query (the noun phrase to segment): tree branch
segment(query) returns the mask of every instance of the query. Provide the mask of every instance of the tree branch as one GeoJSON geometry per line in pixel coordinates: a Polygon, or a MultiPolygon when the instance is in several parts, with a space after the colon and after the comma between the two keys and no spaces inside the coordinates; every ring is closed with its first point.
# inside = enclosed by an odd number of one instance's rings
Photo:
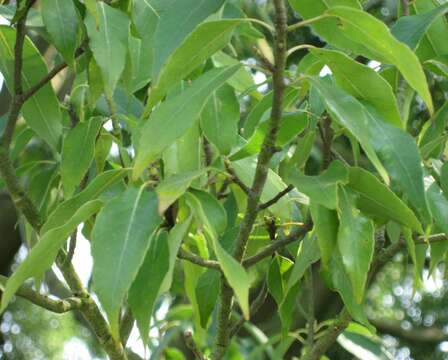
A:
{"type": "MultiPolygon", "coordinates": [[[[276,17],[275,31],[275,41],[273,83],[273,99],[271,115],[268,125],[268,131],[264,139],[261,150],[259,154],[253,182],[252,186],[248,195],[246,211],[243,219],[240,225],[238,234],[235,241],[235,246],[234,257],[239,263],[243,258],[245,253],[248,240],[257,216],[257,211],[262,191],[266,182],[270,161],[276,149],[275,145],[282,118],[285,86],[284,75],[286,66],[287,48],[287,13],[284,0],[274,0],[274,4],[276,17]]],[[[229,326],[231,306],[233,296],[233,292],[227,288],[225,281],[222,281],[220,300],[220,307],[218,311],[218,329],[214,349],[212,355],[212,359],[217,360],[221,359],[225,354],[229,341],[229,326]]]]}
{"type": "Polygon", "coordinates": [[[226,159],[225,161],[224,159],[224,164],[228,173],[230,176],[231,180],[241,188],[246,195],[249,195],[250,191],[250,190],[244,183],[237,175],[231,166],[230,161],[226,159]]]}
{"type": "Polygon", "coordinates": [[[207,260],[199,256],[181,248],[180,247],[177,257],[184,260],[188,261],[199,266],[207,268],[214,269],[221,271],[221,268],[219,262],[212,260],[207,260]]]}
{"type": "Polygon", "coordinates": [[[285,189],[280,192],[275,196],[271,199],[264,203],[258,205],[258,211],[260,211],[268,208],[276,203],[282,198],[294,189],[294,186],[292,185],[288,185],[285,189]]]}

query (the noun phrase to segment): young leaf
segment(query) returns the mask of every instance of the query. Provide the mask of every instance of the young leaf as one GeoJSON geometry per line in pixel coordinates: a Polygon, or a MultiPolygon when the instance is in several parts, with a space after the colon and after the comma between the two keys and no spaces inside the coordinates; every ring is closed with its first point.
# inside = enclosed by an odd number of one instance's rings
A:
{"type": "Polygon", "coordinates": [[[217,147],[221,154],[228,155],[235,144],[237,140],[238,127],[238,123],[240,119],[240,106],[231,85],[223,85],[213,93],[204,108],[201,115],[200,122],[201,128],[207,139],[217,147]]]}
{"type": "Polygon", "coordinates": [[[78,35],[79,23],[77,10],[72,0],[43,0],[41,11],[43,21],[47,30],[50,35],[53,42],[52,43],[62,55],[66,61],[70,66],[74,67],[74,58],[78,35]]]}
{"type": "Polygon", "coordinates": [[[345,190],[341,190],[340,195],[340,224],[338,232],[338,246],[344,267],[351,282],[356,302],[361,303],[363,299],[365,287],[371,262],[373,257],[374,247],[374,227],[373,222],[365,217],[354,207],[349,194],[345,190]]]}
{"type": "Polygon", "coordinates": [[[398,19],[391,29],[391,33],[400,41],[408,45],[411,49],[415,49],[426,32],[433,22],[438,18],[444,15],[448,10],[448,4],[444,4],[430,11],[410,16],[403,16],[398,19]]]}
{"type": "Polygon", "coordinates": [[[64,140],[63,145],[61,165],[61,178],[64,189],[64,194],[66,198],[71,197],[90,167],[94,157],[95,145],[96,138],[102,126],[104,119],[100,117],[94,117],[85,122],[78,123],[74,128],[69,131],[64,140]]]}
{"type": "Polygon", "coordinates": [[[153,107],[165,96],[169,89],[183,79],[213,54],[224,47],[230,40],[233,31],[240,22],[239,20],[220,20],[218,21],[212,21],[204,23],[198,26],[170,56],[167,60],[150,91],[148,101],[145,109],[144,118],[148,115],[153,107]]]}
{"type": "Polygon", "coordinates": [[[144,343],[148,344],[150,319],[153,311],[155,302],[159,296],[161,287],[165,276],[169,269],[170,255],[169,250],[168,235],[165,231],[157,235],[153,235],[150,245],[143,262],[130,288],[128,299],[133,315],[136,319],[140,334],[144,343]]]}
{"type": "Polygon", "coordinates": [[[61,226],[69,220],[83,204],[95,199],[101,195],[105,191],[114,184],[121,180],[128,172],[127,170],[119,169],[117,170],[109,170],[99,175],[81,192],[72,198],[61,203],[56,208],[49,216],[47,220],[43,225],[40,232],[43,235],[50,230],[61,226]]]}
{"type": "Polygon", "coordinates": [[[418,59],[411,49],[393,37],[388,28],[384,23],[368,13],[360,10],[348,7],[338,6],[329,9],[325,14],[338,17],[342,24],[339,28],[343,33],[353,41],[366,47],[370,51],[359,53],[368,57],[374,56],[378,61],[395,65],[412,88],[414,88],[424,101],[430,113],[434,110],[431,96],[424,72],[418,59]]]}
{"type": "Polygon", "coordinates": [[[2,300],[0,309],[0,313],[3,312],[14,294],[26,279],[33,277],[39,277],[43,275],[45,271],[49,269],[54,261],[58,252],[69,236],[77,227],[81,223],[87,220],[102,208],[103,202],[99,200],[94,200],[86,203],[82,206],[78,208],[76,212],[62,225],[52,229],[44,234],[33,248],[25,259],[18,267],[8,281],[6,285],[5,290],[2,295],[2,300]]]}
{"type": "Polygon", "coordinates": [[[149,120],[145,122],[142,128],[139,144],[133,172],[133,178],[136,179],[141,175],[147,165],[158,158],[165,149],[181,136],[197,121],[202,110],[206,102],[213,92],[218,88],[232,75],[236,72],[239,66],[227,68],[221,68],[209,71],[193,82],[190,87],[178,95],[166,101],[155,110],[149,120]]]}
{"type": "MultiPolygon", "coordinates": [[[[52,149],[58,151],[60,144],[60,138],[62,133],[61,116],[58,100],[50,84],[44,86],[25,103],[22,109],[23,115],[27,123],[36,134],[50,145],[52,149]]],[[[24,89],[29,89],[47,75],[48,71],[44,61],[38,50],[26,36],[23,49],[23,59],[22,80],[24,89]]],[[[14,85],[14,59],[15,31],[12,27],[4,26],[0,26],[0,71],[4,77],[5,81],[10,93],[13,93],[14,85]]]]}
{"type": "Polygon", "coordinates": [[[311,203],[322,205],[330,209],[336,209],[338,206],[338,184],[346,184],[348,181],[348,172],[345,166],[340,161],[335,161],[331,163],[330,167],[321,174],[317,176],[309,176],[303,175],[297,172],[289,175],[288,182],[294,185],[299,191],[304,193],[311,198],[311,203]]]}
{"type": "Polygon", "coordinates": [[[364,101],[375,107],[386,121],[399,128],[403,128],[403,124],[401,120],[396,99],[392,87],[376,71],[369,67],[357,62],[341,52],[332,50],[322,49],[310,49],[311,53],[318,57],[331,68],[337,84],[344,90],[359,100],[364,101]]]}
{"type": "Polygon", "coordinates": [[[362,212],[376,216],[381,218],[385,217],[390,220],[393,220],[420,233],[423,232],[420,222],[415,215],[400,198],[395,195],[392,191],[371,173],[361,168],[355,167],[349,168],[349,182],[347,186],[358,194],[356,201],[356,205],[362,212]]]}
{"type": "Polygon", "coordinates": [[[240,263],[238,262],[223,248],[218,239],[218,235],[226,229],[226,224],[227,220],[225,211],[221,204],[213,197],[208,193],[197,190],[186,193],[186,198],[190,206],[195,213],[197,218],[202,224],[205,230],[212,242],[214,251],[225,277],[232,288],[243,312],[245,319],[249,318],[249,297],[250,279],[246,271],[240,263]]]}
{"type": "Polygon", "coordinates": [[[158,197],[159,209],[159,213],[163,214],[168,207],[184,194],[194,180],[203,174],[206,170],[200,170],[174,175],[160,182],[156,189],[156,192],[158,197]]]}
{"type": "Polygon", "coordinates": [[[85,19],[85,23],[90,41],[89,45],[93,53],[95,59],[101,70],[103,81],[107,91],[112,94],[124,68],[127,50],[128,42],[130,21],[126,14],[110,6],[103,2],[97,2],[97,8],[99,19],[99,24],[97,25],[94,17],[88,12],[85,19]]]}
{"type": "Polygon", "coordinates": [[[157,208],[157,198],[155,193],[148,191],[143,186],[139,188],[130,188],[120,195],[110,201],[98,215],[92,233],[92,255],[94,260],[93,273],[94,288],[109,318],[113,335],[118,337],[118,328],[119,314],[121,303],[130,287],[144,259],[147,250],[150,244],[150,240],[161,221],[157,208]],[[113,266],[111,266],[111,259],[115,259],[113,266]]]}

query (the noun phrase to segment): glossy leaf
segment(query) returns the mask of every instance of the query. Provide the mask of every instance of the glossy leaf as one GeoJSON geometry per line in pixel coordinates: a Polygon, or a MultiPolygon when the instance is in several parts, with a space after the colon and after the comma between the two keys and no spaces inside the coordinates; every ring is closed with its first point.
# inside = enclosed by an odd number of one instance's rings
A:
{"type": "Polygon", "coordinates": [[[43,21],[47,30],[52,38],[53,44],[62,55],[69,65],[74,66],[74,59],[76,46],[78,41],[79,22],[77,10],[72,0],[43,0],[41,11],[43,21]]]}
{"type": "Polygon", "coordinates": [[[70,219],[82,205],[97,198],[110,187],[124,178],[124,177],[129,171],[120,169],[118,170],[109,170],[97,176],[82,192],[58,205],[54,211],[49,215],[47,220],[43,225],[40,232],[42,235],[54,228],[60,227],[70,219]]]}
{"type": "Polygon", "coordinates": [[[224,209],[218,201],[206,192],[196,190],[193,192],[186,193],[188,202],[210,238],[212,242],[214,251],[226,279],[234,291],[245,318],[249,318],[249,294],[250,280],[248,274],[241,264],[234,259],[222,246],[218,240],[218,235],[224,231],[226,227],[226,214],[224,209]]]}
{"type": "Polygon", "coordinates": [[[328,109],[332,114],[334,120],[347,129],[354,135],[384,180],[388,183],[389,178],[384,168],[386,168],[392,180],[392,184],[404,193],[413,207],[422,216],[425,221],[429,221],[430,217],[423,185],[423,172],[420,164],[421,160],[414,139],[408,134],[382,120],[380,116],[371,108],[365,106],[339,88],[333,86],[317,78],[313,78],[312,82],[324,97],[328,109]]]}
{"type": "Polygon", "coordinates": [[[331,209],[336,209],[338,206],[338,185],[348,183],[348,174],[347,170],[341,162],[336,161],[331,163],[330,167],[321,174],[317,176],[309,176],[303,175],[297,172],[291,174],[288,178],[288,182],[294,185],[299,191],[304,193],[311,198],[311,203],[321,205],[331,209]]]}
{"type": "Polygon", "coordinates": [[[143,262],[134,281],[133,281],[129,291],[128,301],[131,307],[132,313],[136,320],[142,339],[145,344],[148,342],[150,321],[153,311],[155,303],[159,295],[164,278],[169,269],[170,255],[169,250],[168,235],[165,231],[152,237],[148,251],[147,251],[143,262]]]}
{"type": "Polygon", "coordinates": [[[392,88],[375,70],[352,59],[343,53],[338,51],[322,49],[312,49],[310,52],[320,59],[330,67],[335,78],[337,85],[354,97],[375,107],[386,121],[399,128],[403,128],[403,124],[401,120],[396,99],[392,88]]]}
{"type": "MultiPolygon", "coordinates": [[[[58,150],[60,145],[60,139],[62,132],[61,115],[57,98],[50,84],[46,84],[36,94],[26,101],[22,109],[23,115],[27,123],[36,134],[50,145],[54,150],[58,150]]],[[[24,89],[30,88],[47,75],[48,71],[44,61],[39,52],[28,37],[25,37],[23,52],[23,67],[22,80],[24,89]]],[[[12,27],[0,26],[0,70],[5,79],[6,84],[10,92],[13,93],[14,85],[14,59],[15,31],[12,27]]]]}
{"type": "Polygon", "coordinates": [[[232,148],[237,143],[238,123],[240,119],[240,106],[231,85],[225,85],[213,92],[213,93],[204,108],[201,115],[200,122],[201,128],[208,140],[216,146],[221,154],[225,155],[229,154],[232,148]]]}
{"type": "Polygon", "coordinates": [[[85,19],[85,23],[90,42],[89,45],[93,53],[95,59],[100,68],[104,84],[111,95],[124,69],[128,43],[130,21],[126,14],[102,2],[97,2],[97,9],[99,20],[99,24],[97,25],[94,17],[88,12],[85,19]]]}
{"type": "Polygon", "coordinates": [[[187,131],[198,119],[201,112],[206,102],[214,91],[222,85],[231,76],[237,71],[238,66],[227,68],[221,68],[209,71],[193,82],[190,87],[178,95],[166,101],[154,111],[150,119],[144,123],[141,132],[140,140],[137,149],[137,156],[135,162],[133,173],[134,179],[138,178],[144,170],[144,168],[159,157],[164,150],[187,131]]]}
{"type": "Polygon", "coordinates": [[[391,64],[396,66],[410,86],[415,89],[425,102],[431,114],[433,111],[433,103],[424,72],[418,59],[411,49],[393,37],[388,28],[385,24],[373,16],[366,12],[348,7],[338,6],[332,8],[325,13],[337,17],[341,22],[340,30],[353,41],[366,47],[369,52],[358,52],[361,54],[370,57],[372,53],[378,61],[391,64]]]}
{"type": "Polygon", "coordinates": [[[391,190],[372,174],[361,168],[353,167],[349,169],[349,180],[348,187],[357,193],[356,206],[363,212],[381,218],[385,217],[390,220],[393,220],[420,233],[423,232],[420,222],[415,215],[398,196],[394,194],[391,190]]]}
{"type": "Polygon", "coordinates": [[[66,242],[68,238],[78,225],[88,219],[97,212],[103,206],[103,202],[99,200],[94,200],[86,203],[82,206],[78,208],[76,212],[64,223],[60,226],[52,229],[44,234],[33,248],[25,259],[18,267],[8,281],[6,285],[5,290],[2,295],[2,299],[0,313],[3,312],[14,294],[23,283],[26,280],[32,277],[39,277],[43,275],[45,271],[49,269],[54,261],[62,245],[66,242]]]}
{"type": "Polygon", "coordinates": [[[104,121],[102,117],[94,117],[85,122],[78,123],[74,128],[69,131],[64,140],[63,145],[61,165],[61,173],[62,183],[64,187],[64,193],[66,198],[71,197],[75,190],[83,180],[83,178],[89,169],[94,157],[95,149],[95,141],[104,121]]]}
{"type": "Polygon", "coordinates": [[[118,323],[121,303],[130,287],[143,261],[150,244],[150,240],[161,221],[157,208],[157,198],[154,192],[146,191],[144,187],[138,188],[130,187],[123,193],[110,201],[98,215],[92,233],[92,255],[94,260],[93,273],[94,288],[108,316],[114,336],[118,336],[119,327],[118,323]],[[111,259],[115,259],[113,267],[110,263],[111,259]]]}
{"type": "Polygon", "coordinates": [[[160,214],[163,214],[168,207],[187,191],[193,181],[204,173],[204,170],[195,171],[174,175],[164,180],[157,186],[156,191],[158,197],[159,211],[160,214]]]}
{"type": "Polygon", "coordinates": [[[374,227],[373,222],[362,215],[353,205],[348,193],[343,189],[340,194],[341,195],[340,204],[340,224],[338,232],[338,246],[344,267],[351,282],[355,299],[359,303],[363,301],[365,287],[371,262],[373,257],[374,247],[374,227]]]}
{"type": "Polygon", "coordinates": [[[148,101],[145,110],[146,117],[154,105],[155,105],[165,96],[169,89],[187,76],[197,67],[216,52],[224,47],[230,40],[233,31],[240,22],[239,20],[222,20],[206,22],[198,26],[170,56],[167,60],[150,91],[148,101]]]}
{"type": "Polygon", "coordinates": [[[398,19],[391,29],[391,33],[400,41],[408,45],[411,49],[415,49],[418,45],[421,39],[433,22],[438,18],[444,15],[448,10],[448,4],[444,4],[430,11],[409,16],[403,16],[398,19]]]}

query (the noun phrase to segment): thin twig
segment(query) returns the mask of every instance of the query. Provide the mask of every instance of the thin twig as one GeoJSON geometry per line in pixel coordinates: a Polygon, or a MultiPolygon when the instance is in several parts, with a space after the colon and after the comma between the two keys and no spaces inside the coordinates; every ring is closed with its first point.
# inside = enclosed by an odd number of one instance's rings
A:
{"type": "Polygon", "coordinates": [[[212,269],[221,270],[219,262],[212,260],[206,260],[199,256],[181,248],[180,247],[177,257],[184,260],[188,261],[199,266],[212,269]]]}
{"type": "Polygon", "coordinates": [[[201,351],[195,342],[193,338],[193,335],[191,331],[186,331],[184,334],[184,339],[187,346],[192,352],[196,358],[196,359],[201,360],[207,360],[207,358],[201,351]]]}
{"type": "Polygon", "coordinates": [[[224,162],[225,166],[227,171],[230,176],[231,180],[241,188],[246,195],[249,195],[250,191],[250,188],[245,185],[244,183],[238,176],[234,170],[231,166],[230,161],[227,160],[227,158],[224,162]]]}
{"type": "Polygon", "coordinates": [[[271,199],[264,203],[258,205],[258,211],[260,211],[268,208],[276,203],[282,198],[294,189],[294,186],[292,185],[288,185],[285,189],[280,192],[275,196],[271,199]]]}

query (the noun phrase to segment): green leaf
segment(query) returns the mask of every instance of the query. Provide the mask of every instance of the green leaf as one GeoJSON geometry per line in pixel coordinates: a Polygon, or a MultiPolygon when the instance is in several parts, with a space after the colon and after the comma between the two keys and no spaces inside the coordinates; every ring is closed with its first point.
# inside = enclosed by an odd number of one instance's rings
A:
{"type": "Polygon", "coordinates": [[[321,174],[317,176],[309,176],[303,175],[297,172],[290,174],[288,178],[288,182],[295,186],[300,191],[310,197],[312,203],[321,205],[331,209],[336,209],[338,206],[338,184],[346,184],[348,181],[348,172],[345,166],[339,161],[335,161],[331,163],[330,167],[321,174]]]}
{"type": "Polygon", "coordinates": [[[272,259],[267,275],[267,286],[269,292],[275,300],[279,307],[285,295],[287,280],[290,274],[290,270],[291,270],[294,263],[290,259],[277,255],[272,259]]]}
{"type": "Polygon", "coordinates": [[[74,66],[74,57],[77,44],[79,23],[77,10],[72,0],[44,0],[41,4],[41,10],[42,18],[46,28],[52,39],[52,43],[62,55],[69,65],[74,66]]]}
{"type": "Polygon", "coordinates": [[[101,117],[94,117],[85,122],[78,123],[74,128],[69,131],[64,140],[63,144],[61,164],[61,178],[64,189],[64,194],[66,198],[71,197],[89,169],[94,157],[96,137],[102,126],[104,119],[101,117]]]}
{"type": "Polygon", "coordinates": [[[362,215],[353,205],[352,201],[349,197],[350,195],[345,190],[341,190],[340,195],[340,224],[338,232],[338,246],[346,272],[351,282],[355,299],[359,303],[363,302],[364,293],[371,261],[372,261],[375,243],[374,238],[374,226],[372,221],[362,215]]]}
{"type": "Polygon", "coordinates": [[[440,184],[444,194],[447,199],[448,197],[448,164],[446,161],[442,166],[440,176],[440,184]]]}
{"type": "MultiPolygon", "coordinates": [[[[355,9],[361,9],[361,7],[358,0],[288,0],[294,10],[298,12],[303,19],[306,20],[322,15],[330,8],[334,6],[342,6],[351,7],[355,9]]],[[[326,18],[312,24],[312,28],[314,32],[331,44],[343,49],[349,49],[353,50],[359,48],[363,48],[361,45],[354,42],[341,31],[337,20],[333,18],[326,18]]]]}
{"type": "Polygon", "coordinates": [[[99,24],[97,25],[94,17],[89,12],[85,19],[90,48],[97,63],[101,70],[103,81],[107,91],[112,94],[124,68],[125,64],[128,42],[130,21],[126,14],[109,6],[103,2],[97,2],[97,8],[99,19],[99,24]]]}
{"type": "Polygon", "coordinates": [[[448,201],[435,181],[427,191],[428,200],[435,224],[448,236],[448,221],[447,223],[448,215],[448,201]]]}
{"type": "Polygon", "coordinates": [[[83,204],[95,199],[99,196],[114,184],[121,180],[128,172],[128,170],[119,169],[117,170],[110,170],[103,173],[94,178],[94,180],[81,192],[72,198],[61,203],[56,208],[49,216],[47,220],[43,225],[39,234],[43,235],[50,230],[61,226],[69,220],[83,204]]]}
{"type": "Polygon", "coordinates": [[[200,120],[201,129],[208,140],[216,146],[221,154],[228,155],[237,141],[238,125],[240,118],[240,105],[231,86],[229,85],[224,85],[214,92],[203,109],[200,120]]]}
{"type": "Polygon", "coordinates": [[[199,170],[195,171],[184,173],[174,175],[160,182],[156,189],[157,197],[158,195],[159,213],[163,214],[168,207],[187,191],[193,181],[203,174],[204,174],[205,170],[199,170]]]}
{"type": "Polygon", "coordinates": [[[154,307],[155,302],[160,294],[160,290],[165,276],[169,269],[170,255],[169,250],[168,235],[165,231],[157,235],[152,235],[152,239],[150,245],[143,262],[130,288],[128,299],[133,315],[136,319],[140,334],[144,343],[147,344],[149,339],[149,329],[151,317],[154,307]]]}
{"type": "Polygon", "coordinates": [[[392,88],[384,78],[379,75],[376,71],[369,67],[357,62],[341,52],[324,49],[311,49],[310,52],[320,59],[330,67],[335,78],[337,85],[357,99],[365,102],[375,107],[386,121],[399,128],[403,128],[403,124],[401,120],[396,99],[392,88]]]}
{"type": "Polygon", "coordinates": [[[148,116],[152,108],[165,96],[169,89],[183,79],[212,55],[219,50],[228,44],[235,28],[241,22],[238,20],[221,20],[207,22],[200,25],[195,29],[175,51],[170,55],[150,90],[148,101],[145,108],[144,117],[148,116]]]}
{"type": "Polygon", "coordinates": [[[324,206],[311,203],[310,208],[311,214],[318,243],[322,260],[322,264],[324,268],[328,269],[335,248],[337,243],[337,237],[339,222],[336,210],[331,210],[324,206]]]}
{"type": "MultiPolygon", "coordinates": [[[[46,84],[37,93],[27,100],[22,108],[23,115],[27,123],[34,132],[51,146],[54,150],[58,150],[60,145],[60,138],[62,133],[61,116],[58,100],[50,84],[46,84]]],[[[48,70],[43,59],[30,39],[26,36],[23,49],[23,63],[22,78],[23,86],[25,90],[30,88],[36,84],[48,74],[48,70]]],[[[12,27],[0,26],[0,69],[10,93],[13,93],[14,85],[14,61],[15,31],[12,27]]]]}
{"type": "Polygon", "coordinates": [[[153,113],[150,119],[143,124],[136,158],[133,173],[133,179],[138,178],[149,164],[158,158],[164,150],[178,138],[187,132],[198,118],[206,102],[213,92],[222,85],[231,76],[236,72],[239,66],[221,68],[209,71],[193,82],[191,86],[178,95],[166,101],[157,108],[153,113]]]}
{"type": "Polygon", "coordinates": [[[202,328],[206,329],[212,312],[215,307],[218,300],[219,291],[220,287],[220,274],[218,271],[211,269],[207,269],[199,278],[195,291],[199,310],[200,323],[202,328]]]}
{"type": "Polygon", "coordinates": [[[371,173],[361,168],[355,167],[349,168],[349,180],[348,187],[357,193],[356,206],[364,213],[383,218],[393,220],[418,232],[423,233],[422,227],[419,221],[415,215],[401,199],[397,196],[385,185],[371,173]]]}
{"type": "Polygon", "coordinates": [[[101,131],[96,141],[95,146],[95,151],[94,155],[96,166],[96,170],[98,174],[101,174],[103,171],[113,143],[113,136],[109,133],[105,131],[101,131]]]}
{"type": "Polygon", "coordinates": [[[396,66],[410,86],[416,90],[426,104],[430,114],[434,110],[430,92],[428,86],[424,72],[418,59],[414,52],[407,46],[398,40],[391,34],[389,29],[383,22],[366,12],[347,7],[337,6],[328,10],[326,14],[337,17],[341,22],[339,29],[348,37],[353,41],[366,47],[369,52],[358,52],[368,57],[374,55],[377,60],[396,66]]]}
{"type": "Polygon", "coordinates": [[[94,288],[109,318],[113,335],[118,337],[119,327],[119,314],[121,304],[134,279],[138,272],[150,244],[150,240],[161,221],[157,208],[157,198],[155,193],[148,191],[142,186],[141,188],[130,188],[120,195],[109,202],[98,215],[92,233],[92,255],[94,260],[93,273],[94,288]],[[111,259],[115,260],[111,267],[111,259]]]}
{"type": "MultiPolygon", "coordinates": [[[[250,187],[252,184],[256,168],[256,158],[252,157],[232,162],[232,167],[238,176],[246,186],[250,187]]],[[[270,169],[268,171],[268,177],[261,196],[261,202],[265,202],[270,200],[280,192],[286,188],[287,186],[277,173],[270,169]]],[[[289,202],[290,200],[289,196],[283,196],[276,204],[272,205],[269,209],[274,215],[279,217],[286,221],[291,220],[291,207],[289,202]]]]}
{"type": "MultiPolygon", "coordinates": [[[[277,138],[276,145],[282,147],[291,141],[308,127],[309,123],[307,114],[303,112],[299,111],[294,113],[286,114],[283,116],[277,138]]],[[[255,132],[244,146],[230,157],[233,162],[259,153],[266,135],[269,129],[269,121],[265,121],[259,125],[255,132]]]]}
{"type": "Polygon", "coordinates": [[[438,18],[444,15],[448,10],[448,4],[444,4],[434,9],[433,10],[415,15],[407,16],[403,16],[398,19],[391,29],[391,33],[400,41],[408,45],[411,49],[415,49],[426,32],[433,22],[438,18]]]}
{"type": "MultiPolygon", "coordinates": [[[[422,151],[426,147],[444,135],[445,131],[445,127],[448,120],[448,102],[445,102],[429,120],[424,124],[420,134],[419,146],[422,151]]],[[[428,157],[438,158],[441,154],[443,150],[443,146],[437,146],[436,148],[429,152],[428,157]]]]}
{"type": "Polygon", "coordinates": [[[14,294],[24,282],[26,280],[32,277],[39,277],[43,275],[45,271],[49,269],[53,263],[62,245],[66,242],[68,238],[78,225],[87,220],[98,211],[103,206],[103,202],[99,200],[93,200],[78,208],[76,212],[60,226],[52,229],[44,234],[37,243],[31,250],[26,258],[18,267],[8,281],[6,285],[5,290],[2,295],[2,299],[0,313],[3,312],[14,294]]]}
{"type": "Polygon", "coordinates": [[[190,206],[195,213],[197,218],[202,224],[205,230],[212,242],[214,251],[223,272],[229,284],[233,288],[236,297],[239,303],[245,318],[249,319],[249,295],[250,279],[244,267],[238,262],[223,248],[218,239],[219,234],[223,232],[226,228],[226,212],[220,203],[208,193],[197,190],[186,193],[186,198],[190,206]]]}
{"type": "Polygon", "coordinates": [[[421,166],[421,160],[414,140],[410,135],[386,122],[371,108],[364,106],[354,98],[340,89],[317,78],[312,78],[312,82],[322,95],[334,120],[347,129],[354,135],[386,183],[389,179],[384,167],[386,168],[392,180],[392,185],[402,191],[412,206],[422,217],[424,221],[429,222],[430,216],[425,195],[423,183],[423,174],[421,166]]]}

